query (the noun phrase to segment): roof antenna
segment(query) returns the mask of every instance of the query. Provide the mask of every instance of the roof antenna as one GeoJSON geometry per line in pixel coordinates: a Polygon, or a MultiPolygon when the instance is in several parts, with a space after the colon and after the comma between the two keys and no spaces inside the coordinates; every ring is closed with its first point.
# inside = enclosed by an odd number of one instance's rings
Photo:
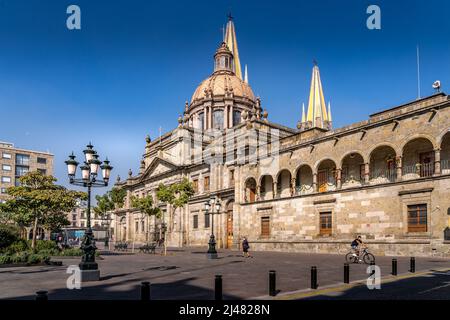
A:
{"type": "Polygon", "coordinates": [[[420,74],[420,56],[419,45],[417,45],[417,81],[418,95],[418,99],[421,99],[421,91],[420,74]]]}

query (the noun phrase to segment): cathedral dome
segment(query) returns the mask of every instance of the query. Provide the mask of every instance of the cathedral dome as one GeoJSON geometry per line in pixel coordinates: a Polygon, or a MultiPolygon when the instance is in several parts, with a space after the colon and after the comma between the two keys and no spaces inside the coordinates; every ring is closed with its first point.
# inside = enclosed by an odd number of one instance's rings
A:
{"type": "Polygon", "coordinates": [[[248,99],[255,103],[255,96],[250,86],[246,82],[242,80],[233,73],[228,72],[224,71],[219,71],[214,73],[208,78],[201,83],[197,88],[194,93],[191,100],[191,104],[194,104],[206,98],[211,97],[223,97],[227,95],[231,95],[235,98],[243,98],[244,100],[248,99]]]}

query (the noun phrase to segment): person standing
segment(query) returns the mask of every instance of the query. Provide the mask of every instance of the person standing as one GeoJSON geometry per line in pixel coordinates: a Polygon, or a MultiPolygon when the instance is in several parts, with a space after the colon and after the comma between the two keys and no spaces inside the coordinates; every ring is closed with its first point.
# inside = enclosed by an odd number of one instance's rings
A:
{"type": "Polygon", "coordinates": [[[247,258],[251,257],[249,253],[249,247],[250,249],[249,243],[246,237],[244,237],[243,240],[242,244],[243,252],[243,256],[247,258]]]}

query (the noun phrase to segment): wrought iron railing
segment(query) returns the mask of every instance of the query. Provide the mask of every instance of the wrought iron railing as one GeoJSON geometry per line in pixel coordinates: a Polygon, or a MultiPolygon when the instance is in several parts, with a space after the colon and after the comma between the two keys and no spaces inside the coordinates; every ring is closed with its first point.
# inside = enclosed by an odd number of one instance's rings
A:
{"type": "Polygon", "coordinates": [[[296,186],[295,190],[297,195],[304,195],[312,193],[313,189],[313,186],[309,185],[302,185],[300,186],[296,186]]]}
{"type": "Polygon", "coordinates": [[[381,179],[386,180],[389,182],[395,182],[397,177],[395,169],[375,169],[377,170],[372,170],[370,173],[370,179],[372,180],[381,179]]]}
{"type": "Polygon", "coordinates": [[[450,160],[448,159],[444,160],[441,160],[441,171],[444,170],[450,170],[450,160]]]}
{"type": "Polygon", "coordinates": [[[435,163],[421,163],[423,164],[418,163],[418,164],[406,166],[403,166],[402,171],[402,175],[405,176],[425,177],[429,177],[433,176],[435,171],[434,164],[435,163]]]}

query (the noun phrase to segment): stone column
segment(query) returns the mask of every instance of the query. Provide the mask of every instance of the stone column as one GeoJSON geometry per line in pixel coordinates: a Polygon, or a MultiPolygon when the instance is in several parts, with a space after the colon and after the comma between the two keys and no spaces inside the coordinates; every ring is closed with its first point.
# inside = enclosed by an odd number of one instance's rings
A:
{"type": "Polygon", "coordinates": [[[434,170],[434,175],[436,176],[441,175],[441,150],[442,149],[438,148],[434,150],[435,155],[434,170]]]}
{"type": "Polygon", "coordinates": [[[207,129],[207,107],[204,107],[204,112],[203,117],[204,117],[203,121],[203,125],[204,127],[200,129],[203,130],[207,129]]]}
{"type": "Polygon", "coordinates": [[[396,164],[396,172],[397,178],[396,176],[396,181],[402,181],[402,156],[399,156],[395,158],[396,164]]]}
{"type": "Polygon", "coordinates": [[[296,193],[296,177],[295,177],[291,179],[291,196],[294,196],[296,193]]]}
{"type": "Polygon", "coordinates": [[[223,115],[223,121],[224,121],[223,125],[224,129],[227,129],[228,127],[228,105],[226,105],[224,106],[223,115]]]}
{"type": "Polygon", "coordinates": [[[318,192],[318,186],[317,177],[317,173],[313,173],[313,190],[314,192],[318,192]]]}
{"type": "Polygon", "coordinates": [[[364,166],[364,181],[367,185],[370,181],[370,165],[369,163],[365,163],[364,166]]]}
{"type": "Polygon", "coordinates": [[[256,197],[257,201],[263,200],[261,198],[261,186],[259,183],[256,188],[256,197]]]}
{"type": "Polygon", "coordinates": [[[277,197],[278,192],[277,187],[277,182],[273,182],[273,198],[276,199],[277,197]]]}
{"type": "Polygon", "coordinates": [[[209,109],[209,119],[210,123],[209,127],[210,129],[213,128],[213,113],[212,106],[210,106],[209,109]]]}
{"type": "Polygon", "coordinates": [[[341,189],[342,185],[342,170],[343,169],[340,168],[336,169],[336,187],[337,189],[341,189]]]}
{"type": "Polygon", "coordinates": [[[230,119],[230,125],[231,123],[230,127],[235,126],[233,125],[237,125],[233,123],[233,105],[230,105],[229,113],[230,119]]]}

